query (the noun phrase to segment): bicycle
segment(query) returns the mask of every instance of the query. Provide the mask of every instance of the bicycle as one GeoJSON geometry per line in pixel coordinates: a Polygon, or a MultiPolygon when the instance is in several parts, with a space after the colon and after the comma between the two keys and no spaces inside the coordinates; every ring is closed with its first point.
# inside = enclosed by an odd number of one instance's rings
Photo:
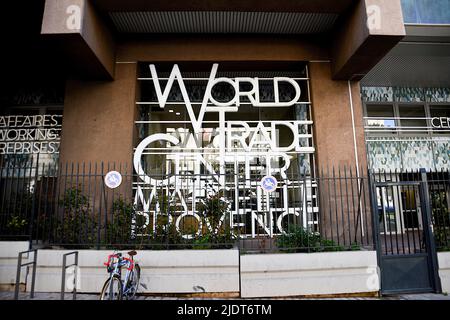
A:
{"type": "Polygon", "coordinates": [[[128,300],[134,299],[140,283],[140,265],[134,261],[134,256],[138,253],[134,250],[127,253],[130,258],[122,257],[122,253],[114,253],[108,256],[108,261],[104,264],[107,268],[107,270],[110,275],[104,284],[100,296],[100,300],[123,300],[124,296],[128,300]],[[126,267],[127,269],[124,280],[122,280],[122,267],[126,267]]]}

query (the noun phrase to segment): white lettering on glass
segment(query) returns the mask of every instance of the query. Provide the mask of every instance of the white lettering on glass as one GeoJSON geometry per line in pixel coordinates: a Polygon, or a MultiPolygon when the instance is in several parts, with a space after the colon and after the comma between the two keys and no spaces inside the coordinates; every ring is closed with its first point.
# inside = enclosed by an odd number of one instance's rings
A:
{"type": "MultiPolygon", "coordinates": [[[[301,128],[311,126],[313,121],[299,120],[246,122],[246,121],[226,121],[226,116],[231,113],[236,113],[244,102],[256,108],[279,107],[289,107],[300,103],[301,89],[297,81],[287,77],[274,77],[272,81],[274,93],[272,101],[262,100],[260,96],[260,82],[259,78],[243,77],[230,78],[224,77],[216,77],[219,65],[213,63],[199,108],[195,111],[178,64],[174,65],[167,79],[161,80],[153,63],[149,66],[158,106],[163,109],[170,104],[169,95],[176,81],[186,110],[188,120],[192,127],[193,133],[186,129],[175,129],[150,135],[141,141],[136,148],[133,159],[134,169],[138,177],[134,205],[143,209],[137,212],[145,218],[145,228],[153,221],[153,231],[159,214],[166,214],[169,221],[174,221],[177,230],[181,233],[180,224],[187,217],[197,220],[198,228],[194,234],[200,234],[202,229],[202,221],[196,208],[197,200],[207,196],[207,186],[213,186],[216,192],[228,189],[225,179],[225,167],[232,165],[244,166],[243,175],[249,189],[251,178],[250,159],[261,159],[266,165],[259,172],[264,176],[278,175],[281,179],[271,192],[282,194],[282,206],[275,207],[269,202],[268,192],[259,185],[255,187],[258,209],[250,214],[252,227],[252,236],[255,236],[257,227],[261,227],[268,235],[272,236],[275,228],[279,232],[284,232],[282,220],[289,216],[299,216],[301,211],[307,210],[305,201],[300,208],[289,206],[289,189],[293,183],[289,179],[287,172],[291,165],[292,153],[314,153],[314,148],[308,145],[302,144],[300,140],[311,138],[312,134],[302,133],[301,128]],[[143,166],[143,158],[147,150],[156,145],[171,151],[166,155],[166,161],[171,163],[172,172],[167,173],[166,177],[152,177],[143,166]],[[214,156],[208,155],[200,137],[208,127],[204,129],[206,113],[218,113],[218,127],[213,129],[217,134],[208,147],[217,151],[214,156]],[[173,212],[163,211],[164,206],[161,202],[160,190],[164,190],[166,198],[178,200],[182,211],[175,217],[173,212]],[[224,84],[231,87],[234,92],[227,101],[221,101],[213,96],[214,88],[224,84]],[[293,94],[289,101],[280,97],[280,85],[291,87],[293,94]],[[182,168],[186,166],[186,159],[193,163],[191,170],[193,174],[190,179],[183,175],[182,168]],[[279,130],[289,131],[289,138],[284,137],[284,145],[279,144],[279,130]],[[270,217],[264,219],[259,213],[262,207],[266,208],[270,217]],[[242,89],[242,83],[247,84],[247,90],[242,89]]],[[[225,215],[230,213],[231,217],[230,227],[234,226],[234,217],[245,213],[236,200],[234,208],[220,218],[219,227],[225,220],[225,215]]],[[[206,227],[213,232],[211,224],[206,219],[206,227]]],[[[193,234],[182,234],[186,238],[191,238],[193,234]]]]}

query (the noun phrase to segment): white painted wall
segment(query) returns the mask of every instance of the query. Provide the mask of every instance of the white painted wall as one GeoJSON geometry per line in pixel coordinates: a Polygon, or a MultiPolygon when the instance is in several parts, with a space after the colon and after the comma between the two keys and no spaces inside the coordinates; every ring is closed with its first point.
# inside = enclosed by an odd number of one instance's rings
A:
{"type": "Polygon", "coordinates": [[[357,293],[374,292],[380,290],[376,251],[354,251],[349,252],[306,253],[290,254],[258,254],[241,256],[241,297],[265,297],[330,294],[357,293]]]}
{"type": "MultiPolygon", "coordinates": [[[[4,241],[0,243],[0,284],[2,287],[6,286],[15,285],[16,275],[17,270],[18,256],[19,252],[27,251],[29,248],[29,241],[4,241]]],[[[22,268],[20,283],[25,283],[26,273],[26,267],[22,268]]],[[[25,254],[22,261],[24,263],[28,262],[27,256],[25,254]]],[[[32,253],[29,257],[32,258],[32,253]]]]}
{"type": "MultiPolygon", "coordinates": [[[[376,251],[356,251],[301,254],[258,254],[241,256],[241,296],[246,297],[263,297],[372,292],[379,290],[379,280],[376,255],[376,251]]],[[[160,251],[138,251],[136,258],[142,268],[142,282],[147,285],[147,290],[140,288],[140,292],[155,293],[189,293],[200,292],[193,287],[202,287],[207,292],[239,292],[239,251],[234,250],[182,250],[160,251]]],[[[107,276],[106,269],[103,265],[111,251],[79,250],[80,281],[78,291],[82,292],[99,293],[107,276]]],[[[73,250],[39,250],[35,291],[40,292],[59,292],[61,284],[62,255],[73,250]]],[[[15,280],[18,252],[28,250],[28,242],[0,242],[0,275],[1,283],[13,284],[15,280]]],[[[440,254],[441,278],[448,283],[450,272],[450,257],[440,254]],[[443,277],[442,272],[446,272],[447,278],[443,277]]],[[[31,285],[31,276],[26,278],[28,291],[31,285]]],[[[72,262],[73,256],[69,256],[68,265],[72,262]]],[[[25,267],[21,281],[25,281],[25,267]]],[[[67,274],[68,281],[71,275],[67,274]]]]}
{"type": "Polygon", "coordinates": [[[438,252],[439,275],[441,281],[442,291],[450,294],[450,252],[438,252]]]}
{"type": "MultiPolygon", "coordinates": [[[[173,250],[171,251],[139,251],[135,259],[141,266],[141,282],[147,285],[147,290],[141,287],[139,291],[150,293],[191,293],[198,292],[193,287],[202,287],[207,292],[239,292],[238,250],[173,250]]],[[[79,250],[79,271],[80,279],[78,292],[88,292],[99,293],[108,275],[104,263],[111,251],[79,250]]],[[[59,292],[61,287],[62,267],[62,255],[72,250],[39,250],[35,292],[59,292]]],[[[73,257],[69,255],[67,264],[71,264],[73,257]]],[[[66,279],[70,280],[70,275],[66,275],[66,279]]]]}

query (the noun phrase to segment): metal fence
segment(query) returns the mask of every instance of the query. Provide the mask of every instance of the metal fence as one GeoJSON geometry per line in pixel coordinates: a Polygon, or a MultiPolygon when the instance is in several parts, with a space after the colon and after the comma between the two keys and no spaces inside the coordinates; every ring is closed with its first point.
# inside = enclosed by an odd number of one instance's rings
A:
{"type": "MultiPolygon", "coordinates": [[[[231,172],[224,174],[189,174],[152,176],[152,182],[147,181],[144,175],[136,174],[129,165],[109,163],[22,164],[9,161],[0,165],[0,236],[4,239],[30,239],[34,247],[92,248],[97,249],[105,248],[172,249],[204,249],[237,247],[247,252],[309,252],[374,249],[373,219],[371,203],[375,193],[371,181],[380,180],[381,176],[353,168],[321,169],[313,177],[297,174],[277,175],[278,184],[275,192],[264,192],[259,185],[263,175],[248,175],[231,172]],[[120,172],[123,179],[121,185],[114,189],[107,188],[104,183],[105,174],[112,170],[120,172]]],[[[448,172],[430,175],[430,186],[437,246],[444,250],[449,247],[448,172]]],[[[403,174],[394,173],[395,177],[416,179],[403,174]]]]}
{"type": "Polygon", "coordinates": [[[373,174],[375,197],[374,207],[377,212],[381,250],[383,254],[412,254],[425,252],[425,236],[424,231],[428,223],[428,214],[432,225],[435,246],[438,251],[450,251],[450,213],[449,208],[450,176],[448,171],[410,171],[392,171],[373,174]]]}

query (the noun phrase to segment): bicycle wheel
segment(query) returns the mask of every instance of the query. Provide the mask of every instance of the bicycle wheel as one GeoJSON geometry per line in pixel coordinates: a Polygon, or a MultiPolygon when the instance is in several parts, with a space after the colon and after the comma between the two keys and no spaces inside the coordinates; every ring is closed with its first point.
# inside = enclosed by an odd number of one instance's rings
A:
{"type": "Polygon", "coordinates": [[[139,287],[140,283],[140,268],[139,264],[136,263],[134,267],[134,269],[131,276],[130,285],[131,287],[130,292],[128,296],[129,299],[134,299],[137,291],[139,287]]]}
{"type": "Polygon", "coordinates": [[[113,277],[108,279],[105,282],[100,295],[100,300],[122,300],[122,284],[120,279],[116,276],[113,277]],[[110,286],[111,282],[112,280],[112,286],[110,286]]]}

